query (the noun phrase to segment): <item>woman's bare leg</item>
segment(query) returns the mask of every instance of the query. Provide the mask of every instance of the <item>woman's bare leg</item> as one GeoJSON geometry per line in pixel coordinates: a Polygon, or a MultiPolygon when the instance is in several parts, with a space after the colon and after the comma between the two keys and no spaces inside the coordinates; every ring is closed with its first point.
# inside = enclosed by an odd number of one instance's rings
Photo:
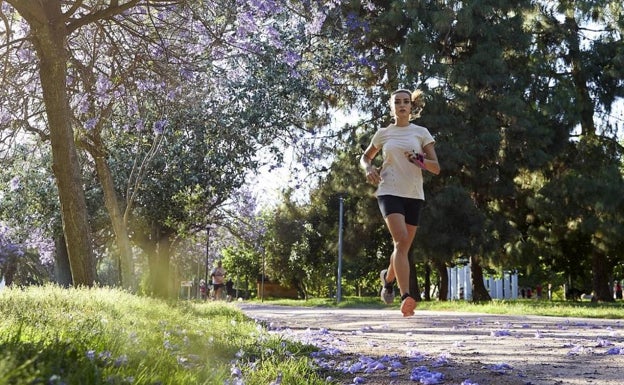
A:
{"type": "Polygon", "coordinates": [[[405,223],[405,217],[401,214],[391,214],[386,217],[386,224],[393,238],[394,248],[391,258],[391,267],[398,283],[401,295],[401,305],[400,309],[404,317],[408,317],[414,315],[414,310],[417,304],[414,297],[409,292],[409,287],[410,269],[408,255],[410,248],[416,233],[417,227],[405,223]]]}
{"type": "Polygon", "coordinates": [[[409,293],[409,283],[410,269],[408,257],[408,253],[416,233],[417,226],[409,225],[405,223],[405,217],[401,214],[396,213],[386,216],[386,222],[387,226],[393,239],[394,249],[390,259],[390,263],[386,277],[386,282],[391,282],[396,276],[401,295],[409,293]]]}

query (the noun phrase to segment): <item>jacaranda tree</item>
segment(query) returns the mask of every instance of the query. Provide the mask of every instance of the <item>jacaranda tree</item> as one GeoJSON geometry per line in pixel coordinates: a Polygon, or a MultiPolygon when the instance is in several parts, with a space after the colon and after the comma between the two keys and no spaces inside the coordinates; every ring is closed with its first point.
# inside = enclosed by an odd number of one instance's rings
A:
{"type": "MultiPolygon", "coordinates": [[[[256,115],[244,115],[245,121],[229,121],[231,125],[247,124],[259,129],[253,139],[266,144],[292,140],[324,121],[326,115],[316,113],[318,105],[336,106],[340,90],[333,87],[341,72],[354,72],[352,64],[340,64],[346,45],[328,52],[316,49],[324,43],[319,33],[328,13],[335,9],[335,4],[322,2],[238,1],[235,7],[218,1],[140,0],[116,1],[56,1],[6,1],[1,3],[2,26],[0,32],[5,42],[0,52],[4,65],[0,114],[2,127],[17,135],[18,131],[34,133],[51,144],[53,169],[59,193],[64,230],[74,283],[78,285],[91,285],[96,279],[89,219],[82,186],[83,170],[79,149],[86,149],[93,162],[116,237],[124,286],[133,286],[132,250],[129,245],[128,219],[151,157],[136,158],[134,163],[140,165],[122,190],[107,162],[114,149],[111,132],[118,130],[135,131],[139,141],[144,140],[143,130],[176,129],[167,125],[168,116],[189,101],[209,99],[216,116],[220,105],[244,107],[252,111],[247,101],[253,101],[256,115]],[[253,83],[260,73],[268,83],[253,83]]],[[[313,148],[301,146],[306,155],[313,148]]],[[[278,153],[280,146],[271,149],[278,153]]]]}

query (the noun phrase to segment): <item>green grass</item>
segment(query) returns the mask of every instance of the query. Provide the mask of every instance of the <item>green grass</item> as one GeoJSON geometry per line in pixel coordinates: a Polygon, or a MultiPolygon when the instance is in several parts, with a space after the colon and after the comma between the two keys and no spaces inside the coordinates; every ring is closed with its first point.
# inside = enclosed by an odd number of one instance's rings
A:
{"type": "MultiPolygon", "coordinates": [[[[525,315],[533,315],[567,317],[618,319],[624,318],[624,300],[612,303],[593,303],[589,301],[558,301],[520,299],[513,301],[496,300],[486,303],[475,303],[464,301],[420,301],[417,310],[424,310],[458,312],[468,312],[492,314],[525,315]]],[[[383,305],[377,297],[343,297],[339,304],[334,299],[326,298],[313,298],[306,300],[293,300],[283,299],[277,300],[269,299],[264,302],[286,306],[328,307],[347,308],[399,308],[399,303],[396,298],[394,305],[383,305]]]]}
{"type": "Polygon", "coordinates": [[[235,383],[231,372],[240,370],[245,384],[269,384],[281,372],[285,383],[296,383],[296,379],[306,376],[309,384],[324,384],[310,368],[308,355],[313,348],[296,343],[285,341],[274,335],[270,335],[236,308],[223,303],[211,303],[184,301],[173,303],[132,295],[116,289],[63,289],[53,286],[24,289],[5,289],[0,294],[0,385],[20,384],[83,384],[88,385],[111,384],[172,384],[214,384],[235,383]]]}

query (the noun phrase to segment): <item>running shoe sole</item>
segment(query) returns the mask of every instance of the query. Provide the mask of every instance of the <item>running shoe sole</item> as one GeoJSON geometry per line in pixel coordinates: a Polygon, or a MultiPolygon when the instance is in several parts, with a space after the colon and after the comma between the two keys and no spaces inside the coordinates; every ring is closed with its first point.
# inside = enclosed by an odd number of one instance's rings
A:
{"type": "Polygon", "coordinates": [[[414,298],[410,297],[407,297],[402,301],[400,309],[403,314],[404,317],[409,317],[414,315],[414,309],[416,308],[417,304],[414,298]]]}
{"type": "Polygon", "coordinates": [[[381,299],[384,303],[388,304],[392,304],[394,301],[395,296],[394,294],[394,290],[392,286],[392,284],[388,284],[385,279],[385,278],[387,274],[387,270],[385,269],[380,272],[380,279],[382,284],[382,288],[380,293],[381,299]]]}

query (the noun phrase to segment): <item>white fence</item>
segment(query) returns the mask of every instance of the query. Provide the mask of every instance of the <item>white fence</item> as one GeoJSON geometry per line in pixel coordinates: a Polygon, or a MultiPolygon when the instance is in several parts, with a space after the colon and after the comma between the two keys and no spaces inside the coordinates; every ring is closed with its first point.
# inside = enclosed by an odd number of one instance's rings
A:
{"type": "MultiPolygon", "coordinates": [[[[472,278],[470,265],[447,268],[448,278],[448,300],[472,300],[472,278]]],[[[484,276],[484,284],[492,299],[518,299],[518,274],[515,272],[505,272],[502,279],[489,276],[484,276]]]]}

